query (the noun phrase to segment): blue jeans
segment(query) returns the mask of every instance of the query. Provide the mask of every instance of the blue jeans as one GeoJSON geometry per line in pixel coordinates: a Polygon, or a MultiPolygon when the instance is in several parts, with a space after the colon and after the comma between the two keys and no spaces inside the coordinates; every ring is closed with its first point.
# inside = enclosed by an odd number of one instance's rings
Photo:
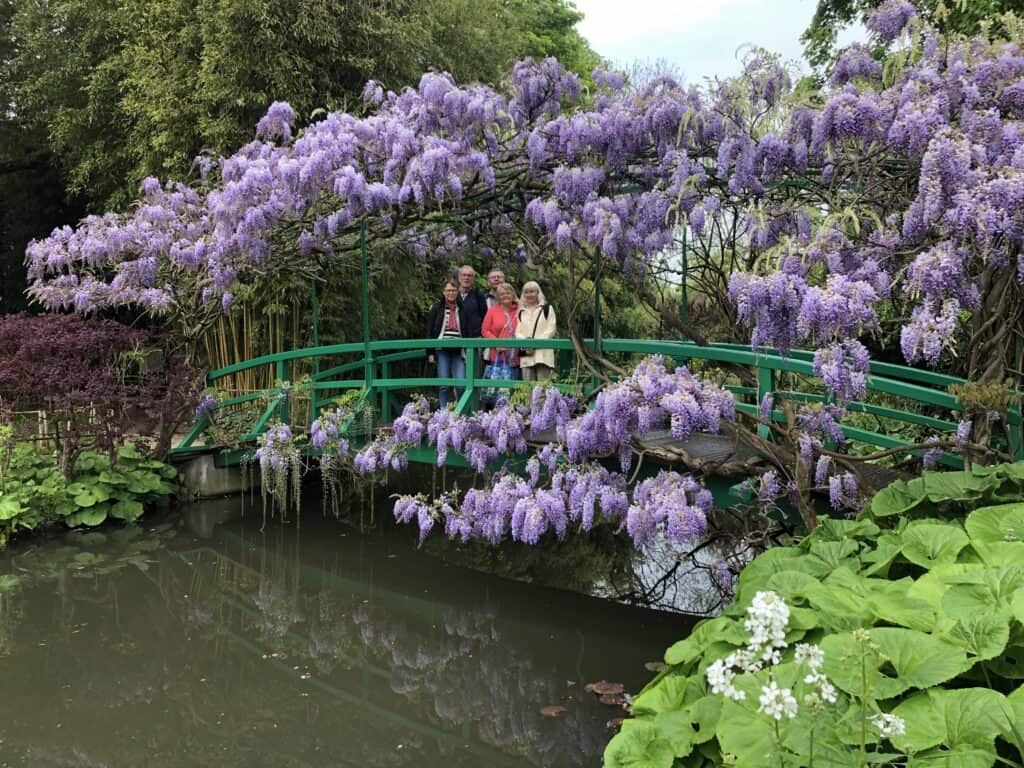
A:
{"type": "MultiPolygon", "coordinates": [[[[466,374],[465,361],[462,356],[462,349],[435,349],[435,356],[438,378],[464,378],[466,374]]],[[[445,408],[449,401],[449,387],[441,386],[439,392],[440,408],[445,408]]],[[[461,397],[464,388],[455,388],[455,398],[461,397]]]]}

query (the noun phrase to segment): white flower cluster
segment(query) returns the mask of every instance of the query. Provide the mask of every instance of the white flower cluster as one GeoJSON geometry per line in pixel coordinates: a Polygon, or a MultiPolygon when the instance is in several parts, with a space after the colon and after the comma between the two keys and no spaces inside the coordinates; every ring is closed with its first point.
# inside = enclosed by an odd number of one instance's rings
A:
{"type": "Polygon", "coordinates": [[[881,713],[871,717],[871,723],[878,731],[883,738],[888,738],[905,735],[905,720],[899,716],[888,713],[881,713]]]}
{"type": "Polygon", "coordinates": [[[791,689],[785,688],[780,689],[774,680],[767,685],[762,687],[762,693],[759,699],[760,704],[758,711],[767,714],[776,720],[780,720],[785,716],[792,719],[796,717],[798,707],[796,699],[792,695],[791,689]]]}
{"type": "Polygon", "coordinates": [[[824,660],[824,652],[819,646],[807,644],[796,644],[795,660],[798,665],[807,665],[808,673],[803,680],[804,684],[816,686],[817,690],[805,694],[804,701],[809,704],[815,704],[821,701],[834,704],[838,696],[836,690],[821,670],[824,660]]]}
{"type": "MultiPolygon", "coordinates": [[[[790,614],[789,606],[775,592],[763,591],[757,593],[747,610],[748,616],[744,625],[751,636],[747,646],[711,664],[706,671],[706,678],[713,694],[720,694],[736,702],[744,700],[747,694],[735,686],[735,678],[738,673],[755,673],[780,663],[782,650],[786,648],[785,634],[790,614]]],[[[819,646],[800,643],[795,648],[795,660],[798,665],[807,667],[808,672],[803,679],[804,684],[815,688],[804,696],[805,703],[814,704],[822,702],[834,703],[837,698],[837,691],[821,670],[825,654],[819,646]]],[[[784,717],[792,719],[797,715],[798,704],[791,689],[781,687],[772,679],[768,685],[762,686],[758,710],[779,721],[784,717]]]]}
{"type": "Polygon", "coordinates": [[[747,610],[749,618],[745,622],[745,629],[752,634],[747,648],[752,656],[760,656],[758,660],[772,664],[778,664],[780,659],[780,649],[786,647],[785,632],[790,614],[789,606],[774,591],[758,591],[747,610]]]}
{"type": "Polygon", "coordinates": [[[736,688],[734,684],[735,674],[733,667],[735,654],[731,654],[728,658],[715,661],[706,671],[707,680],[713,694],[720,694],[738,703],[746,698],[745,692],[736,688]]]}

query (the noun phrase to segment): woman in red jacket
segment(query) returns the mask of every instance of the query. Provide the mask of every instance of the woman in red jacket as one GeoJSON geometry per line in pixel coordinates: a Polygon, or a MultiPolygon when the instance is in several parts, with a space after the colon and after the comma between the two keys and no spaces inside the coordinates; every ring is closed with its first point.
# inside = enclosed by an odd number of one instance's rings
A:
{"type": "MultiPolygon", "coordinates": [[[[486,338],[501,339],[515,339],[518,311],[519,307],[515,291],[509,283],[500,283],[496,289],[498,303],[489,309],[483,321],[481,335],[486,338]]],[[[518,364],[516,348],[496,348],[489,350],[488,362],[494,365],[506,363],[516,372],[518,364]]]]}

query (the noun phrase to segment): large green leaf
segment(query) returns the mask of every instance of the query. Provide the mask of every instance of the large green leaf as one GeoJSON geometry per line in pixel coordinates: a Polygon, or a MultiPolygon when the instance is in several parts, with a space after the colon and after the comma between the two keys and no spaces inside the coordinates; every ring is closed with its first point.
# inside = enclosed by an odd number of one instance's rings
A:
{"type": "MultiPolygon", "coordinates": [[[[900,590],[875,589],[868,598],[871,609],[879,621],[925,632],[933,632],[940,621],[934,608],[926,601],[911,597],[907,594],[909,583],[900,590]]],[[[895,586],[888,582],[882,584],[895,586]]]]}
{"type": "Polygon", "coordinates": [[[76,506],[80,508],[88,508],[94,506],[99,500],[91,492],[87,491],[86,492],[80,493],[74,496],[73,500],[76,506]]]}
{"type": "Polygon", "coordinates": [[[111,496],[110,490],[106,485],[98,483],[92,483],[89,487],[89,494],[95,498],[97,502],[104,502],[109,500],[111,496]]]}
{"type": "Polygon", "coordinates": [[[979,565],[958,563],[937,567],[919,577],[909,589],[907,593],[909,597],[925,601],[937,610],[942,610],[942,598],[952,582],[967,579],[974,573],[976,583],[981,581],[981,573],[985,568],[979,565]]]}
{"type": "Polygon", "coordinates": [[[144,507],[139,501],[126,501],[122,500],[113,504],[110,511],[110,516],[128,521],[134,521],[144,513],[144,507]]]}
{"type": "Polygon", "coordinates": [[[1009,624],[1007,618],[1003,615],[989,613],[958,620],[947,635],[953,641],[963,645],[968,653],[978,660],[986,660],[994,658],[1003,652],[1009,640],[1009,624]]]}
{"type": "Polygon", "coordinates": [[[98,476],[98,480],[103,483],[110,485],[122,486],[126,485],[130,482],[128,477],[124,473],[117,471],[103,471],[98,476]]]}
{"type": "Polygon", "coordinates": [[[23,511],[21,504],[17,499],[9,496],[0,497],[0,520],[6,521],[15,517],[23,511]]]}
{"type": "Polygon", "coordinates": [[[939,709],[926,690],[904,699],[892,712],[905,721],[905,734],[901,736],[894,736],[891,740],[896,747],[905,751],[910,750],[918,752],[940,745],[946,740],[946,727],[944,714],[939,709]]]}
{"type": "Polygon", "coordinates": [[[955,501],[974,501],[982,498],[984,494],[997,488],[1000,481],[994,476],[980,476],[967,472],[927,472],[907,484],[910,492],[915,494],[923,490],[924,495],[932,502],[955,501]]]}
{"type": "Polygon", "coordinates": [[[968,746],[962,746],[950,751],[942,746],[919,754],[912,755],[906,764],[907,768],[991,768],[995,763],[997,756],[995,752],[968,746]]]}
{"type": "Polygon", "coordinates": [[[88,508],[85,508],[73,514],[69,515],[65,518],[65,523],[70,527],[75,527],[80,525],[97,526],[106,520],[107,514],[107,509],[106,505],[99,505],[88,508]]]}
{"type": "Polygon", "coordinates": [[[691,715],[689,709],[662,712],[655,717],[653,722],[655,726],[663,736],[670,744],[675,757],[685,757],[691,753],[695,742],[696,732],[691,723],[691,715]]]}
{"type": "Polygon", "coordinates": [[[763,589],[772,574],[787,570],[797,570],[818,578],[824,578],[830,569],[819,561],[811,562],[802,550],[796,547],[776,547],[764,552],[743,568],[738,581],[734,605],[748,605],[756,592],[763,589]]]}
{"type": "Polygon", "coordinates": [[[854,520],[839,518],[820,517],[818,525],[810,535],[805,539],[808,543],[816,541],[841,541],[855,539],[868,539],[873,541],[881,531],[877,524],[867,519],[854,520]]]}
{"type": "Polygon", "coordinates": [[[623,723],[622,730],[612,740],[604,752],[604,764],[606,768],[672,768],[675,756],[672,744],[654,724],[641,720],[628,720],[623,723]]]}
{"type": "Polygon", "coordinates": [[[904,481],[898,480],[880,490],[873,498],[869,509],[871,515],[878,517],[885,517],[904,514],[920,504],[924,499],[923,488],[917,493],[912,492],[904,481]]]}
{"type": "Polygon", "coordinates": [[[970,574],[969,580],[965,578],[966,583],[954,583],[959,579],[954,577],[942,598],[942,607],[952,617],[959,620],[966,619],[985,613],[1011,614],[1015,593],[1024,587],[1024,566],[1012,566],[1001,568],[981,568],[975,573],[970,574]]]}
{"type": "Polygon", "coordinates": [[[928,692],[942,710],[945,718],[947,734],[945,743],[951,748],[962,746],[970,746],[994,751],[994,740],[1001,730],[1001,720],[1005,705],[1005,698],[1003,694],[987,688],[969,688],[952,690],[937,689],[928,692]]]}
{"type": "Polygon", "coordinates": [[[675,665],[689,662],[697,658],[714,642],[723,641],[731,643],[737,647],[744,645],[749,640],[749,635],[736,620],[723,616],[705,620],[698,624],[688,637],[670,646],[663,659],[667,665],[675,665]]]}
{"type": "Polygon", "coordinates": [[[1020,686],[1008,695],[1007,694],[1000,722],[1004,738],[1011,743],[1015,744],[1022,755],[1024,755],[1024,686],[1020,686]]]}
{"type": "Polygon", "coordinates": [[[871,640],[878,648],[877,653],[861,645],[852,633],[829,635],[820,644],[825,653],[825,672],[838,688],[852,695],[864,695],[880,700],[892,698],[911,688],[927,688],[950,679],[961,673],[966,667],[966,654],[963,648],[950,641],[918,631],[896,627],[879,627],[866,631],[871,640]],[[862,663],[867,690],[863,690],[862,663]]]}
{"type": "Polygon", "coordinates": [[[1008,542],[1004,541],[992,542],[987,542],[976,540],[972,540],[971,546],[961,552],[960,562],[965,562],[969,560],[991,567],[1003,567],[1020,564],[1024,559],[1024,542],[1008,542]],[[973,553],[975,557],[969,557],[973,553]]]}
{"type": "Polygon", "coordinates": [[[699,744],[709,741],[715,737],[716,727],[721,715],[722,705],[725,699],[719,695],[707,695],[691,705],[691,722],[695,728],[694,743],[699,744]]]}
{"type": "Polygon", "coordinates": [[[792,608],[796,602],[805,603],[808,597],[819,585],[819,579],[801,571],[791,570],[776,572],[768,579],[765,589],[776,592],[792,608]]]}
{"type": "Polygon", "coordinates": [[[770,717],[756,712],[757,700],[755,696],[752,702],[748,701],[737,703],[731,700],[724,701],[716,732],[717,738],[723,752],[737,756],[734,766],[741,768],[762,768],[771,764],[775,748],[773,731],[770,717]]]}
{"type": "Polygon", "coordinates": [[[118,459],[133,461],[142,460],[142,456],[135,447],[129,444],[125,444],[120,447],[117,452],[118,459]]]}
{"type": "Polygon", "coordinates": [[[820,560],[824,568],[830,571],[841,566],[859,568],[859,563],[854,560],[860,549],[860,544],[853,540],[845,540],[841,541],[825,541],[815,542],[810,545],[810,554],[807,559],[813,562],[816,558],[820,560]]]}
{"type": "Polygon", "coordinates": [[[984,507],[975,510],[966,518],[965,527],[972,540],[986,543],[1005,542],[1024,542],[1024,502],[984,507]]]}
{"type": "Polygon", "coordinates": [[[869,625],[873,623],[874,615],[870,602],[871,589],[868,580],[844,566],[836,569],[822,582],[807,588],[807,594],[811,605],[818,613],[824,628],[834,630],[847,630],[869,625]]]}
{"type": "Polygon", "coordinates": [[[955,756],[966,765],[991,765],[995,760],[995,738],[1006,729],[1005,711],[1012,706],[1001,693],[985,688],[972,688],[949,690],[939,688],[920,693],[901,702],[893,712],[905,720],[907,734],[891,739],[899,749],[921,752],[941,746],[943,750],[937,750],[929,754],[922,765],[940,765],[942,760],[955,756]]]}
{"type": "Polygon", "coordinates": [[[1010,680],[1024,680],[1024,640],[1019,629],[1011,629],[1010,640],[1002,653],[994,658],[982,662],[990,674],[1010,680]]]}
{"type": "Polygon", "coordinates": [[[873,542],[873,548],[862,551],[860,557],[865,566],[862,571],[863,575],[868,576],[879,574],[885,575],[892,561],[902,552],[903,542],[899,535],[891,532],[886,532],[873,542]]]}
{"type": "Polygon", "coordinates": [[[690,679],[688,675],[672,672],[668,672],[655,683],[648,687],[634,699],[632,706],[632,713],[636,716],[647,714],[655,714],[679,709],[683,706],[685,699],[687,684],[690,679]]]}
{"type": "Polygon", "coordinates": [[[929,570],[938,565],[955,562],[960,551],[969,544],[968,536],[958,524],[936,522],[921,520],[910,523],[902,533],[903,540],[902,553],[907,560],[929,570]]]}

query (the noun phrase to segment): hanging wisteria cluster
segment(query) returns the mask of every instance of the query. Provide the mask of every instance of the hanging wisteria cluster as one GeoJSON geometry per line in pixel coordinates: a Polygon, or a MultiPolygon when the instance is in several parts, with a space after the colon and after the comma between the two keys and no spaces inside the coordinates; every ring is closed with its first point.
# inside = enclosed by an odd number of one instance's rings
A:
{"type": "Polygon", "coordinates": [[[260,468],[262,496],[265,504],[269,498],[284,517],[292,504],[298,510],[303,466],[302,457],[294,440],[291,428],[285,424],[276,424],[267,429],[259,438],[254,457],[260,468]]]}
{"type": "Polygon", "coordinates": [[[617,457],[624,472],[630,465],[635,440],[644,433],[668,427],[680,438],[695,432],[717,432],[723,420],[733,420],[736,410],[732,394],[691,374],[685,367],[669,370],[660,356],[643,359],[631,375],[601,391],[591,410],[575,416],[575,400],[554,387],[538,386],[532,392],[530,409],[504,404],[491,411],[463,417],[446,408],[432,412],[424,398],[408,403],[390,431],[368,444],[355,458],[356,470],[365,473],[404,466],[407,449],[425,444],[435,447],[438,466],[445,466],[454,451],[479,473],[495,471],[486,488],[470,488],[460,500],[448,493],[432,500],[423,494],[399,496],[393,510],[398,521],[418,524],[422,539],[440,522],[448,536],[466,541],[474,537],[496,543],[507,537],[534,545],[548,531],[561,539],[571,526],[586,532],[602,519],[624,528],[638,547],[650,546],[661,532],[674,543],[691,543],[705,534],[712,495],[690,476],[666,471],[639,484],[630,495],[626,476],[596,463],[599,458],[617,457]],[[506,457],[528,453],[528,436],[551,430],[555,434],[527,460],[523,477],[499,466],[506,457]]]}

